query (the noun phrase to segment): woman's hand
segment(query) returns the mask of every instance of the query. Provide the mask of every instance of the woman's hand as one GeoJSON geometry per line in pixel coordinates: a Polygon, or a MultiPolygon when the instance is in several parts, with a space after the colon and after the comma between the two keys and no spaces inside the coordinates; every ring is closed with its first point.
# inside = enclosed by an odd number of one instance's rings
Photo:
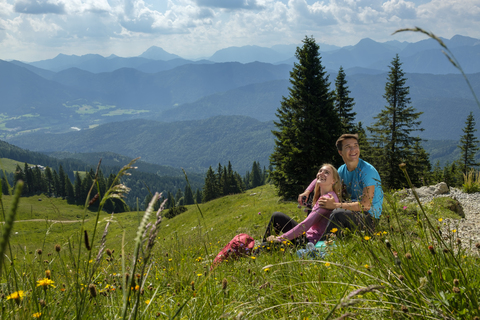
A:
{"type": "Polygon", "coordinates": [[[266,240],[268,241],[266,242],[280,242],[280,240],[278,240],[276,236],[272,235],[268,236],[266,240]]]}
{"type": "Polygon", "coordinates": [[[327,195],[324,195],[318,199],[318,203],[321,208],[326,208],[324,209],[332,210],[336,208],[335,204],[335,200],[329,193],[327,197],[327,195]]]}

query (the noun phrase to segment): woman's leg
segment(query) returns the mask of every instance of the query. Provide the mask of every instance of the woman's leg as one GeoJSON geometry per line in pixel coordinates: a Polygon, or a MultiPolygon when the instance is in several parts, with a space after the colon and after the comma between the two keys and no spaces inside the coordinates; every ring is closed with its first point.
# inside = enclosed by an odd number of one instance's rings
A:
{"type": "Polygon", "coordinates": [[[267,237],[273,234],[277,235],[281,232],[286,232],[294,228],[298,223],[292,219],[292,218],[285,214],[281,212],[274,212],[271,217],[270,221],[267,227],[265,234],[263,238],[263,242],[266,242],[267,237]]]}

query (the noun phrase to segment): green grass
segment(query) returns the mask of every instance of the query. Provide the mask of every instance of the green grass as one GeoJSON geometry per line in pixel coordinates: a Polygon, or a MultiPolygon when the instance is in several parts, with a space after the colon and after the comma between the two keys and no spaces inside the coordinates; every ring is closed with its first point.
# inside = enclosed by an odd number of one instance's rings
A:
{"type": "MultiPolygon", "coordinates": [[[[407,214],[393,196],[388,196],[378,233],[370,238],[363,234],[348,234],[342,239],[335,239],[336,246],[321,260],[299,260],[294,248],[288,245],[251,257],[225,262],[210,272],[211,261],[234,235],[245,232],[260,240],[272,212],[281,211],[301,221],[306,214],[293,203],[280,201],[273,186],[266,185],[242,194],[226,196],[207,203],[189,207],[187,212],[161,222],[155,246],[149,249],[146,243],[136,241],[137,231],[144,216],[144,212],[133,212],[111,215],[99,212],[95,241],[91,240],[97,220],[97,213],[67,204],[65,200],[40,197],[21,198],[6,260],[2,271],[1,290],[2,319],[25,319],[41,312],[43,318],[118,319],[132,317],[144,319],[158,318],[199,319],[318,319],[334,319],[348,314],[357,319],[459,319],[478,316],[478,302],[471,299],[479,294],[478,251],[472,254],[466,251],[467,244],[457,244],[454,233],[448,233],[444,244],[432,238],[434,232],[426,227],[427,221],[420,215],[420,224],[416,214],[407,214]],[[96,257],[102,245],[101,236],[108,221],[111,221],[100,262],[96,263],[96,257]],[[39,280],[44,279],[46,270],[50,271],[55,286],[37,286],[39,280]],[[18,290],[24,290],[24,299],[5,299],[18,290]],[[86,250],[82,230],[87,230],[92,251],[86,250]],[[123,284],[125,272],[136,281],[128,286],[123,284]],[[34,217],[43,217],[42,221],[28,222],[34,212],[34,217]],[[59,223],[51,220],[78,221],[74,223],[59,223]],[[434,246],[435,255],[429,251],[428,245],[434,246]],[[55,251],[55,244],[59,244],[60,252],[55,251]],[[130,292],[123,290],[130,286],[130,292]]],[[[425,207],[434,228],[441,225],[438,217],[458,217],[448,210],[448,204],[434,202],[425,207]]],[[[156,223],[155,212],[144,221],[140,234],[145,230],[145,223],[156,223]]],[[[4,211],[8,212],[12,197],[3,196],[4,211]]],[[[150,237],[147,231],[145,241],[150,237]]]]}

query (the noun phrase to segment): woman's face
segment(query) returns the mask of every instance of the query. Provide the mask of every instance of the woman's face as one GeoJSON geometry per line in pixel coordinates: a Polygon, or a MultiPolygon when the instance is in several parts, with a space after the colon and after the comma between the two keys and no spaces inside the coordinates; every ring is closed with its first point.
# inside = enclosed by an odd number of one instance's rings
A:
{"type": "Polygon", "coordinates": [[[326,186],[329,185],[331,186],[332,185],[336,182],[334,179],[334,177],[332,169],[330,166],[323,166],[319,171],[317,174],[317,183],[319,183],[326,186]]]}

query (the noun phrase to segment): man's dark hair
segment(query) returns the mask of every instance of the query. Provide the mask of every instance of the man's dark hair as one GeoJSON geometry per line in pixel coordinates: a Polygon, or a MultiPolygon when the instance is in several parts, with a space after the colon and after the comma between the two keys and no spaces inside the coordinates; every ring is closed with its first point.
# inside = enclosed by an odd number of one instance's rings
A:
{"type": "Polygon", "coordinates": [[[358,141],[358,134],[344,134],[340,136],[336,142],[337,149],[340,151],[342,151],[343,145],[342,145],[344,140],[346,139],[350,139],[352,138],[358,141]]]}

